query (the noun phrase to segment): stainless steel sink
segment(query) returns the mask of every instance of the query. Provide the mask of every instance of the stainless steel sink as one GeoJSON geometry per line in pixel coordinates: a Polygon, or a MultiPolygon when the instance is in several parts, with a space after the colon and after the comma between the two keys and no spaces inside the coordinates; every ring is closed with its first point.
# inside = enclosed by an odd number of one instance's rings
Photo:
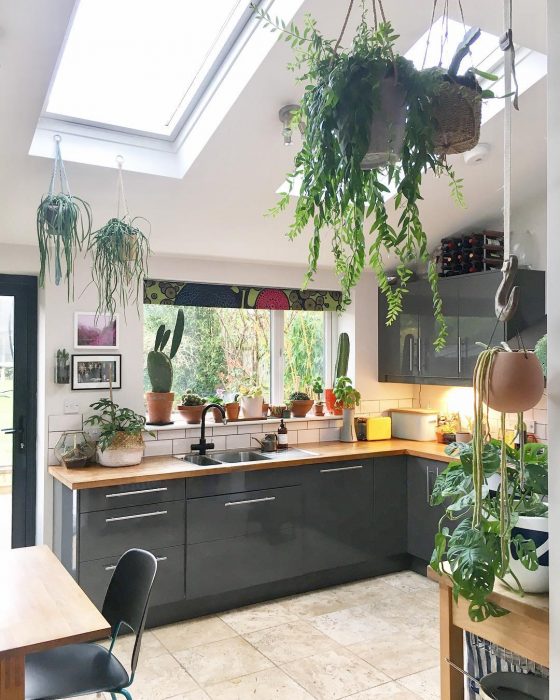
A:
{"type": "Polygon", "coordinates": [[[179,455],[178,458],[183,460],[183,461],[191,463],[198,466],[218,466],[221,462],[215,460],[209,457],[201,455],[187,455],[179,455]]]}
{"type": "MultiPolygon", "coordinates": [[[[232,451],[216,453],[212,453],[212,458],[225,463],[239,463],[244,462],[265,461],[270,458],[268,454],[252,451],[247,451],[241,450],[239,451],[232,451]]],[[[271,457],[276,453],[270,453],[271,457]]]]}

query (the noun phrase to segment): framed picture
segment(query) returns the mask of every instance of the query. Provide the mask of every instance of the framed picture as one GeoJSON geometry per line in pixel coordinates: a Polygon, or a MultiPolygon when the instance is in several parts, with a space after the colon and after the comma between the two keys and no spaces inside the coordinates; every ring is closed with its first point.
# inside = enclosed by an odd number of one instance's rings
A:
{"type": "Polygon", "coordinates": [[[74,345],[76,349],[94,349],[98,350],[109,349],[115,349],[119,347],[119,320],[117,314],[112,318],[107,314],[96,314],[96,312],[76,312],[74,315],[74,345]]]}
{"type": "Polygon", "coordinates": [[[110,388],[110,377],[112,382],[112,389],[121,389],[121,354],[103,355],[73,355],[72,357],[72,381],[71,386],[72,390],[97,390],[110,388]]]}

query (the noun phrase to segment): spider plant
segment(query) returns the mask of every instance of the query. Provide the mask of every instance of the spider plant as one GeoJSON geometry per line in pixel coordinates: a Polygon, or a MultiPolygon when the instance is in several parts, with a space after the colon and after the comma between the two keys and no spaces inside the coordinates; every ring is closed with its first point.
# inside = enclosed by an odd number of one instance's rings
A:
{"type": "Polygon", "coordinates": [[[90,205],[81,198],[62,192],[56,194],[50,192],[43,196],[37,211],[36,221],[40,260],[39,285],[44,288],[47,270],[50,270],[52,259],[54,264],[55,284],[59,285],[62,279],[66,279],[68,290],[68,298],[72,297],[71,290],[73,288],[72,277],[76,249],[81,250],[84,243],[89,236],[91,231],[92,219],[90,205]]]}
{"type": "Polygon", "coordinates": [[[147,274],[148,257],[150,252],[148,239],[141,229],[134,224],[143,217],[131,218],[127,214],[122,218],[112,218],[100,229],[92,234],[89,247],[93,256],[92,278],[98,290],[98,314],[105,313],[114,316],[118,304],[125,309],[127,305],[134,302],[138,308],[139,298],[144,278],[147,274]]]}

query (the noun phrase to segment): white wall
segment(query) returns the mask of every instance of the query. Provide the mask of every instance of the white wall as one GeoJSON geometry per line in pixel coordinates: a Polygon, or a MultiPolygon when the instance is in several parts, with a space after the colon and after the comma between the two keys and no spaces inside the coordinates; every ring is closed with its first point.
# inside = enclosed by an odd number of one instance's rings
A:
{"type": "MultiPolygon", "coordinates": [[[[560,425],[560,305],[554,302],[560,298],[560,277],[556,273],[555,266],[560,257],[560,238],[558,234],[558,223],[560,219],[560,43],[557,38],[560,27],[560,4],[555,0],[548,0],[548,217],[548,259],[550,263],[547,278],[548,316],[548,411],[549,425],[555,428],[560,425]]],[[[558,545],[560,541],[560,470],[552,467],[549,472],[550,506],[549,518],[550,538],[550,659],[551,663],[550,698],[560,698],[560,549],[558,545]]],[[[549,431],[549,463],[555,467],[560,463],[560,437],[557,429],[549,431]]]]}

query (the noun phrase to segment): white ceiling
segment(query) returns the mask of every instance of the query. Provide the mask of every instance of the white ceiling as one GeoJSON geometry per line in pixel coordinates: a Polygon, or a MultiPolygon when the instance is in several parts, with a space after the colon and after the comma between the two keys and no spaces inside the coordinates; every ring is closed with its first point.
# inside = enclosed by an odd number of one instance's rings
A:
{"type": "MultiPolygon", "coordinates": [[[[291,242],[284,236],[290,220],[289,211],[274,220],[263,215],[276,202],[275,192],[289,170],[295,150],[283,147],[277,113],[282,105],[297,101],[301,90],[285,67],[291,52],[283,42],[276,45],[183,180],[126,172],[125,183],[131,213],[146,217],[152,223],[152,247],[155,253],[281,263],[304,264],[307,258],[307,240],[291,242]]],[[[36,207],[50,180],[51,161],[27,155],[74,0],[58,0],[54,3],[37,0],[0,0],[0,188],[4,193],[0,210],[0,243],[34,244],[36,207]]],[[[427,177],[424,186],[423,221],[433,246],[444,235],[495,220],[501,211],[503,122],[499,115],[484,126],[481,140],[493,146],[489,161],[475,167],[465,167],[461,156],[455,158],[458,175],[464,178],[468,209],[460,210],[450,201],[448,183],[427,177]]],[[[530,199],[546,196],[546,88],[544,79],[521,96],[521,111],[514,115],[514,152],[513,195],[517,208],[530,199]]],[[[67,169],[73,192],[91,203],[97,227],[115,213],[116,179],[114,170],[69,162],[67,169]]],[[[405,52],[428,27],[433,0],[385,0],[385,10],[400,34],[399,49],[405,52]]],[[[546,54],[545,1],[514,0],[514,29],[516,42],[546,54]]],[[[502,3],[496,0],[463,0],[466,21],[498,35],[501,31],[502,3]]],[[[302,8],[317,17],[321,30],[331,34],[338,33],[347,4],[330,0],[307,0],[302,8]]]]}

